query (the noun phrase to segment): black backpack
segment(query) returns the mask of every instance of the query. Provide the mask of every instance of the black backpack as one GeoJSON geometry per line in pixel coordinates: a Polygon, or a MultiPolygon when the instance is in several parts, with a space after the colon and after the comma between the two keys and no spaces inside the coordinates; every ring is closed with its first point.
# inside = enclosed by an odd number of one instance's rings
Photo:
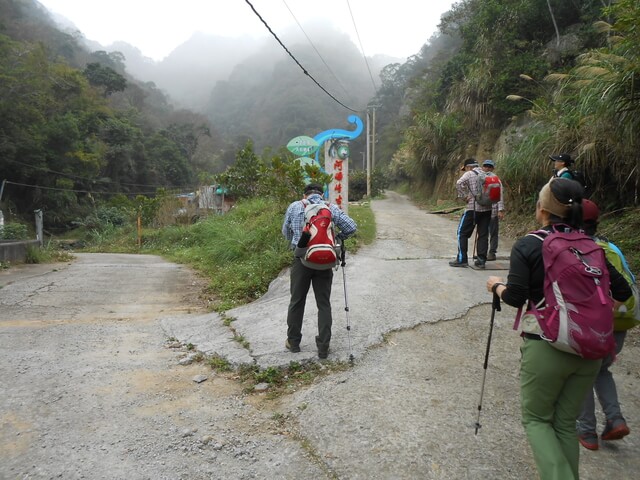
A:
{"type": "Polygon", "coordinates": [[[576,181],[582,185],[584,190],[584,198],[589,198],[589,197],[591,193],[584,175],[581,171],[577,170],[570,170],[569,172],[571,175],[573,180],[576,181]]]}

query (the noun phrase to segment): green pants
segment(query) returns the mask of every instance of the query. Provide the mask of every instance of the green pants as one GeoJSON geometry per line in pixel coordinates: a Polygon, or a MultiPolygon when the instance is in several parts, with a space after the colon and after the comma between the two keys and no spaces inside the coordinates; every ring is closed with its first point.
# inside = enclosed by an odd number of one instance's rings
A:
{"type": "Polygon", "coordinates": [[[332,317],[330,300],[332,285],[333,269],[321,270],[315,270],[304,266],[299,258],[294,257],[290,273],[290,288],[291,296],[288,311],[287,320],[288,330],[287,335],[290,343],[298,346],[302,338],[302,326],[307,295],[310,287],[312,285],[318,311],[318,335],[316,339],[316,343],[319,350],[328,350],[331,337],[332,317]]]}
{"type": "Polygon", "coordinates": [[[579,476],[579,445],[576,432],[576,420],[581,411],[583,401],[587,392],[592,386],[601,364],[601,360],[587,360],[575,355],[558,350],[542,340],[525,339],[521,348],[522,357],[520,374],[521,380],[521,399],[522,421],[534,457],[541,480],[577,480],[579,476]]]}

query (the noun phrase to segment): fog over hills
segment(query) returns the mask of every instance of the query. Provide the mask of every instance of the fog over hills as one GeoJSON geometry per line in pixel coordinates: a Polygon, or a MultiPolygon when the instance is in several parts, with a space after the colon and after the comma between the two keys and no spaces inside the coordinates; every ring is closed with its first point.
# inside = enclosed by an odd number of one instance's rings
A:
{"type": "MultiPolygon", "coordinates": [[[[159,62],[144,56],[138,48],[124,42],[118,42],[102,48],[109,52],[118,51],[124,54],[127,71],[140,80],[153,82],[170,96],[176,106],[203,112],[210,101],[211,94],[217,82],[230,80],[233,69],[251,57],[253,62],[273,66],[277,62],[288,55],[272,36],[258,40],[249,36],[231,38],[197,32],[186,42],[178,46],[165,58],[159,62]]],[[[368,65],[357,48],[347,35],[337,30],[331,25],[321,21],[305,25],[305,32],[312,42],[298,29],[291,29],[283,33],[281,38],[293,55],[303,55],[298,60],[312,75],[319,70],[325,73],[330,70],[339,78],[346,54],[352,65],[349,75],[364,76],[370,86],[369,67],[375,83],[379,85],[378,73],[387,64],[401,61],[401,59],[380,55],[367,58],[368,65]]],[[[354,80],[346,77],[327,90],[345,90],[338,84],[354,80]]],[[[95,42],[88,42],[91,48],[96,49],[95,42]]],[[[295,66],[294,61],[289,57],[288,62],[295,66]]],[[[330,75],[335,83],[334,76],[330,75]]]]}
{"type": "Polygon", "coordinates": [[[401,63],[405,60],[376,54],[365,57],[349,36],[327,20],[315,20],[289,29],[276,33],[295,61],[272,36],[265,33],[260,39],[248,36],[232,38],[196,32],[160,62],[144,56],[137,47],[122,41],[105,46],[86,38],[70,21],[56,17],[57,24],[92,51],[122,52],[127,74],[145,83],[149,82],[165,93],[173,106],[205,115],[217,131],[234,144],[240,144],[250,137],[258,149],[285,144],[296,135],[314,135],[329,128],[349,128],[347,118],[349,114],[364,111],[380,86],[379,72],[389,63],[401,63]]]}

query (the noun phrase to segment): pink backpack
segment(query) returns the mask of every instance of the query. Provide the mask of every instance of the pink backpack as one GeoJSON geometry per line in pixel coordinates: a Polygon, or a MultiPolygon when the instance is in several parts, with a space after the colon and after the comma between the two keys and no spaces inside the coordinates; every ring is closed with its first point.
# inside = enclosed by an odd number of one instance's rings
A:
{"type": "MultiPolygon", "coordinates": [[[[540,230],[529,233],[543,241],[542,251],[545,273],[543,289],[545,299],[538,305],[529,304],[528,313],[535,315],[542,331],[542,338],[558,349],[589,359],[599,359],[615,352],[615,343],[613,335],[613,301],[609,295],[610,285],[609,273],[606,264],[604,251],[587,235],[579,231],[573,231],[565,226],[555,226],[552,231],[540,230]]],[[[516,330],[519,323],[521,312],[520,308],[514,327],[516,330]]]]}

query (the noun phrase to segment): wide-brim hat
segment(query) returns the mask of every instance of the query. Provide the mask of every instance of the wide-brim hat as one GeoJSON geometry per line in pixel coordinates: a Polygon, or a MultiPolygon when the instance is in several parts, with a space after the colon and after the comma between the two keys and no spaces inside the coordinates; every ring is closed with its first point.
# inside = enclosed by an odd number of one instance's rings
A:
{"type": "Polygon", "coordinates": [[[472,158],[465,160],[464,164],[463,165],[460,170],[462,171],[468,166],[478,167],[478,164],[476,160],[472,158]]]}

